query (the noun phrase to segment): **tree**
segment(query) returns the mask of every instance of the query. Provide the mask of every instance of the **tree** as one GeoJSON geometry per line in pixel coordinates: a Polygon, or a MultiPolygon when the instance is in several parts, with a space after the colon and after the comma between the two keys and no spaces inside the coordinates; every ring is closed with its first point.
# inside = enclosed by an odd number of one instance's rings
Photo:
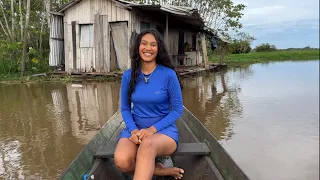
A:
{"type": "Polygon", "coordinates": [[[255,51],[258,52],[267,52],[276,51],[277,49],[275,45],[271,45],[268,43],[263,43],[261,44],[257,46],[256,45],[255,51]]]}
{"type": "Polygon", "coordinates": [[[21,74],[23,77],[25,70],[25,66],[26,58],[28,43],[28,37],[27,39],[29,26],[30,16],[30,0],[27,0],[26,19],[25,17],[26,21],[24,28],[24,32],[23,49],[22,59],[21,68],[21,74]]]}
{"type": "Polygon", "coordinates": [[[232,38],[231,39],[230,47],[229,49],[230,53],[234,54],[247,53],[251,51],[251,45],[252,41],[256,40],[256,38],[252,36],[247,33],[243,32],[239,32],[232,38]]]}

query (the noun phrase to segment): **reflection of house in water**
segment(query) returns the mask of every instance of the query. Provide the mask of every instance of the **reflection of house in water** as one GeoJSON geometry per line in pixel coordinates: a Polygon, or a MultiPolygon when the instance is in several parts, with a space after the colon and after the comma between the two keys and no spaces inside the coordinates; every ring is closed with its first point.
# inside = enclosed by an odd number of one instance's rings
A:
{"type": "Polygon", "coordinates": [[[213,74],[204,75],[189,79],[182,84],[187,87],[183,92],[183,100],[185,105],[214,135],[218,140],[223,139],[230,139],[233,134],[232,125],[232,121],[234,116],[238,116],[242,111],[242,106],[239,100],[238,95],[238,90],[232,87],[228,87],[225,81],[225,73],[213,74]]]}
{"type": "MultiPolygon", "coordinates": [[[[65,87],[62,88],[58,90],[52,90],[51,94],[52,98],[52,101],[53,107],[49,109],[51,110],[55,120],[54,126],[53,130],[56,136],[60,137],[64,135],[65,133],[69,131],[69,126],[68,122],[65,121],[66,118],[63,118],[63,116],[66,116],[65,110],[68,108],[68,104],[67,100],[65,87]]],[[[60,138],[57,138],[57,140],[60,140],[60,138]]]]}
{"type": "Polygon", "coordinates": [[[81,143],[87,143],[97,132],[113,114],[117,111],[118,107],[119,95],[119,88],[117,84],[105,83],[99,84],[67,85],[67,90],[69,105],[71,125],[71,131],[73,136],[80,139],[81,143]]]}
{"type": "Polygon", "coordinates": [[[21,179],[25,179],[23,173],[21,161],[20,146],[21,146],[19,141],[11,141],[7,142],[0,142],[0,179],[11,179],[16,178],[21,179]]]}

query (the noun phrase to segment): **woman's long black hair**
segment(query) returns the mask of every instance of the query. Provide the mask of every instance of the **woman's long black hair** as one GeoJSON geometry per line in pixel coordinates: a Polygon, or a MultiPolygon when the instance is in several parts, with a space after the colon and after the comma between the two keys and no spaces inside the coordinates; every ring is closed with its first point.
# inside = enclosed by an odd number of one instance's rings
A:
{"type": "Polygon", "coordinates": [[[182,85],[178,74],[175,70],[174,65],[173,65],[169,56],[167,48],[162,37],[157,30],[152,29],[148,29],[141,32],[141,33],[136,36],[136,38],[132,37],[133,41],[130,46],[131,70],[131,77],[128,96],[129,96],[129,100],[131,101],[131,96],[135,89],[135,86],[138,81],[138,77],[140,73],[141,58],[139,52],[139,48],[141,41],[142,37],[146,34],[152,34],[155,38],[157,42],[158,48],[158,52],[156,58],[156,63],[167,67],[172,69],[176,72],[180,85],[180,86],[182,90],[182,85]]]}

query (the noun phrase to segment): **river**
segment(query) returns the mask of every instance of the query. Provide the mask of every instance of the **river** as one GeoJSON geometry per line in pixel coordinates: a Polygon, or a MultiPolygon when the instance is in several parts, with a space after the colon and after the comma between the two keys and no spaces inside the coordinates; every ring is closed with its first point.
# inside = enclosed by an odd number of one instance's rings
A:
{"type": "MultiPolygon", "coordinates": [[[[184,104],[212,133],[228,152],[236,162],[248,175],[251,179],[268,180],[272,179],[283,180],[319,180],[319,60],[315,61],[280,62],[257,64],[242,68],[231,68],[223,72],[208,74],[190,78],[182,79],[184,104]]],[[[119,82],[88,83],[83,84],[51,83],[32,83],[28,84],[0,85],[0,179],[56,179],[59,175],[71,162],[83,147],[118,109],[119,103],[119,82]]]]}

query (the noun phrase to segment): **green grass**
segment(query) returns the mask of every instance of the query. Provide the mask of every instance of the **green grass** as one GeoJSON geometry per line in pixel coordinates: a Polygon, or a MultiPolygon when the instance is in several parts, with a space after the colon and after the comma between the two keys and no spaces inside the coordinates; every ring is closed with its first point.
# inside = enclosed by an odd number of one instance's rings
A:
{"type": "Polygon", "coordinates": [[[15,61],[7,60],[0,60],[0,75],[3,74],[9,75],[17,73],[16,67],[17,65],[15,61]]]}
{"type": "MultiPolygon", "coordinates": [[[[267,52],[252,52],[245,54],[229,54],[225,56],[225,58],[224,63],[225,63],[230,66],[243,66],[258,63],[260,63],[278,61],[289,61],[310,60],[318,60],[320,59],[319,50],[277,50],[279,51],[267,52]]],[[[218,63],[218,57],[215,55],[210,55],[209,57],[209,61],[213,62],[218,63]]]]}

